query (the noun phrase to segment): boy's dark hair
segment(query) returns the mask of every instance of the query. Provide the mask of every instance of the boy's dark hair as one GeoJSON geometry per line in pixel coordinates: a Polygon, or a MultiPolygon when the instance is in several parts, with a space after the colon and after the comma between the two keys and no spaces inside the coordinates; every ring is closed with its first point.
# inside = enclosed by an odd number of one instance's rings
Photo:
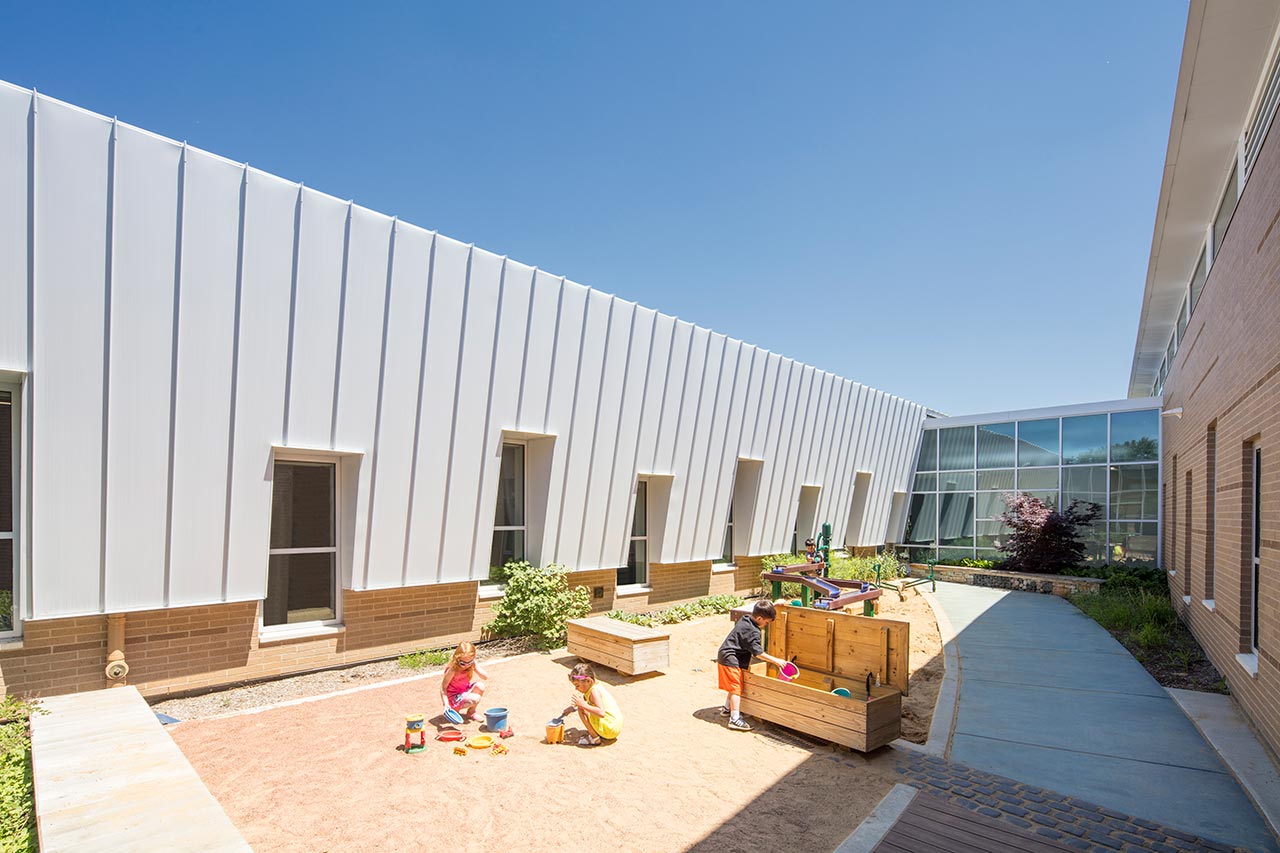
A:
{"type": "Polygon", "coordinates": [[[767,600],[757,600],[753,607],[752,615],[770,620],[776,619],[776,610],[772,602],[767,600]]]}
{"type": "Polygon", "coordinates": [[[811,538],[807,538],[805,542],[806,547],[815,545],[815,540],[811,538]]]}

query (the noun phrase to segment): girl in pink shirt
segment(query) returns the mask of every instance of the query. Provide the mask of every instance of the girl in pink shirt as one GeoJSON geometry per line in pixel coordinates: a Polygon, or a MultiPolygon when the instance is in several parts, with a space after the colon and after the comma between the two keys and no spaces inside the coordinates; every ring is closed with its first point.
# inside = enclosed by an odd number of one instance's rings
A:
{"type": "Polygon", "coordinates": [[[476,662],[476,650],[471,642],[464,641],[456,647],[449,664],[445,668],[441,682],[441,701],[444,710],[452,709],[462,714],[465,718],[473,721],[479,719],[476,709],[485,691],[488,675],[476,662]]]}

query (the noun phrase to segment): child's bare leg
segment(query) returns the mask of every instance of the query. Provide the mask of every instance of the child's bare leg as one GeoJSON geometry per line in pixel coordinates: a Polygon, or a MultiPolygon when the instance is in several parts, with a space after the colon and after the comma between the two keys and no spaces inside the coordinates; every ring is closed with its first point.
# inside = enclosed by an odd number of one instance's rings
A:
{"type": "Polygon", "coordinates": [[[731,714],[731,719],[737,719],[740,715],[740,706],[741,698],[740,694],[732,693],[727,693],[727,707],[729,707],[731,714]]]}
{"type": "Polygon", "coordinates": [[[600,736],[593,724],[589,715],[583,710],[579,708],[578,712],[581,722],[588,732],[587,739],[594,743],[600,741],[600,736]]]}

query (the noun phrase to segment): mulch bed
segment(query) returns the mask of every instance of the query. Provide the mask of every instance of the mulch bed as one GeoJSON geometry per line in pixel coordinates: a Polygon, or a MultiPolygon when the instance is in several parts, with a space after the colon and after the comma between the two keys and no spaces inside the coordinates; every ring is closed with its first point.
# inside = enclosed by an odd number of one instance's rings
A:
{"type": "Polygon", "coordinates": [[[1163,646],[1152,648],[1141,646],[1133,640],[1129,631],[1111,631],[1112,635],[1134,656],[1161,686],[1228,695],[1230,691],[1223,677],[1205,655],[1197,640],[1180,621],[1170,632],[1169,641],[1163,646]]]}

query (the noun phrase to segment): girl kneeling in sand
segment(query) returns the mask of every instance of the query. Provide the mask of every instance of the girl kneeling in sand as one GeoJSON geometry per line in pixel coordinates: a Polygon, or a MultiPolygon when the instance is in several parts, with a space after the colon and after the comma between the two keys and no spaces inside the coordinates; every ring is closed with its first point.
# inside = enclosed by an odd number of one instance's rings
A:
{"type": "Polygon", "coordinates": [[[441,682],[441,699],[443,707],[446,711],[451,709],[460,713],[466,718],[473,721],[479,719],[476,709],[486,688],[488,673],[476,663],[476,649],[472,643],[464,641],[456,647],[449,663],[445,668],[441,682]]]}
{"type": "Polygon", "coordinates": [[[604,685],[597,682],[592,667],[586,663],[579,663],[572,668],[569,678],[576,691],[572,698],[572,705],[563,712],[566,717],[575,708],[588,733],[579,739],[578,746],[597,746],[605,739],[615,739],[620,735],[623,719],[617,703],[604,685]]]}

